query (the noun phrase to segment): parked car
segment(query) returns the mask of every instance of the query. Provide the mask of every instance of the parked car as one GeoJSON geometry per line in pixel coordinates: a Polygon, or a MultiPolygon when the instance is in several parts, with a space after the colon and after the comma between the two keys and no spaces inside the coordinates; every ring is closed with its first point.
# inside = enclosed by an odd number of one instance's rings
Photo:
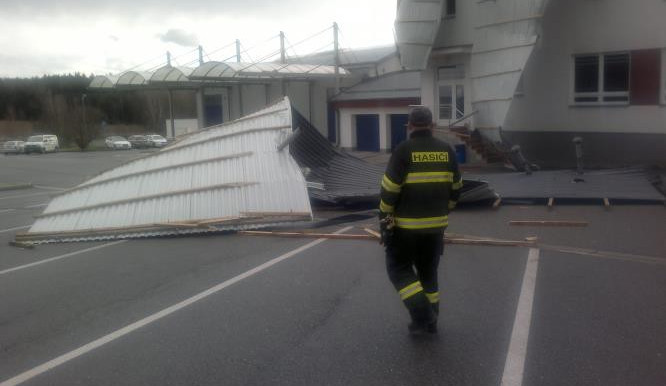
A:
{"type": "Polygon", "coordinates": [[[3,144],[2,149],[2,153],[3,151],[5,155],[12,154],[19,154],[24,152],[25,142],[23,141],[8,141],[3,144]]]}
{"type": "Polygon", "coordinates": [[[112,136],[106,138],[105,141],[106,146],[111,149],[130,149],[132,148],[132,144],[126,138],[119,136],[112,136]]]}
{"type": "Polygon", "coordinates": [[[153,135],[147,135],[146,137],[149,144],[149,146],[156,147],[163,147],[167,145],[167,141],[163,136],[159,135],[151,134],[153,135]]]}
{"type": "Polygon", "coordinates": [[[43,153],[50,152],[59,152],[59,142],[57,136],[53,135],[36,135],[28,138],[25,143],[24,150],[26,154],[33,152],[43,153]]]}
{"type": "Polygon", "coordinates": [[[133,148],[145,148],[149,146],[148,139],[143,135],[133,135],[128,138],[128,140],[133,148]]]}

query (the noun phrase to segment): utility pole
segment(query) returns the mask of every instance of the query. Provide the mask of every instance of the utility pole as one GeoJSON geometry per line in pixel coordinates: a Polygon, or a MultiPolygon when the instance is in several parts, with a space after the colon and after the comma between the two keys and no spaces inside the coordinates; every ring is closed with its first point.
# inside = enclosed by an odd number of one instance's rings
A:
{"type": "MultiPolygon", "coordinates": [[[[280,31],[280,63],[285,64],[286,64],[285,40],[285,35],[283,31],[280,31]]],[[[286,86],[284,78],[283,77],[280,81],[281,91],[282,96],[286,96],[287,92],[286,91],[286,86]]]]}
{"type": "Polygon", "coordinates": [[[240,40],[238,39],[237,38],[235,42],[236,50],[236,60],[239,64],[241,61],[241,53],[240,40]]]}
{"type": "Polygon", "coordinates": [[[204,63],[203,52],[203,48],[200,44],[198,47],[199,61],[199,65],[203,65],[204,63]]]}
{"type": "Polygon", "coordinates": [[[283,31],[280,31],[280,52],[281,54],[280,59],[280,63],[285,64],[286,62],[285,42],[285,35],[283,31]]]}
{"type": "Polygon", "coordinates": [[[339,68],[340,64],[339,45],[339,40],[338,36],[339,30],[338,26],[336,22],[333,23],[334,41],[335,65],[335,95],[339,94],[340,90],[339,68]]]}
{"type": "Polygon", "coordinates": [[[170,67],[171,67],[171,54],[168,50],[166,54],[167,56],[167,66],[170,67]]]}

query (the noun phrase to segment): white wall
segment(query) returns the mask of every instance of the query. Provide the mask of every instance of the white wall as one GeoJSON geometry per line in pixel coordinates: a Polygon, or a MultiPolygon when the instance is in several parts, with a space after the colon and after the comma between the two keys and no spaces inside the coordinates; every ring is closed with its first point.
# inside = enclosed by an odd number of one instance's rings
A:
{"type": "MultiPolygon", "coordinates": [[[[543,22],[543,36],[523,74],[524,95],[514,98],[504,129],[520,131],[555,131],[657,133],[666,135],[666,105],[657,106],[583,107],[571,105],[572,83],[572,54],[595,53],[661,48],[666,47],[666,1],[656,0],[627,1],[623,0],[586,1],[576,0],[557,0],[551,2],[543,22]]],[[[662,79],[666,78],[666,70],[662,70],[662,79]]]]}
{"type": "Polygon", "coordinates": [[[449,65],[463,65],[465,69],[465,78],[463,82],[465,89],[465,113],[467,114],[473,111],[471,101],[472,101],[471,84],[469,77],[471,69],[470,64],[471,58],[469,54],[455,54],[431,59],[426,70],[422,73],[421,88],[421,103],[430,108],[433,113],[433,119],[437,122],[443,124],[448,124],[448,122],[439,122],[439,117],[438,72],[438,67],[449,65]]]}
{"type": "MultiPolygon", "coordinates": [[[[198,130],[198,123],[199,125],[198,119],[174,119],[174,124],[176,131],[176,136],[178,136],[189,133],[194,132],[198,130]]],[[[166,121],[166,126],[168,137],[171,138],[171,120],[167,119],[166,121]]]]}
{"type": "Polygon", "coordinates": [[[364,114],[372,114],[379,115],[380,151],[388,151],[391,149],[390,118],[390,114],[408,114],[408,107],[387,107],[385,108],[340,108],[340,147],[348,149],[356,148],[356,120],[354,116],[364,114]]]}

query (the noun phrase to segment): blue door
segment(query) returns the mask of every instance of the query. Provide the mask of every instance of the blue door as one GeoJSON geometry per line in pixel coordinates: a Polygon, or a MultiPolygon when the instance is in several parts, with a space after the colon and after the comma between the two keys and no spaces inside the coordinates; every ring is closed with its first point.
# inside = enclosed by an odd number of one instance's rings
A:
{"type": "Polygon", "coordinates": [[[406,139],[406,127],[408,119],[408,114],[392,114],[390,117],[391,143],[391,150],[393,150],[402,142],[406,139]]]}
{"type": "Polygon", "coordinates": [[[375,114],[356,115],[356,128],[357,150],[362,151],[373,151],[377,152],[380,150],[379,135],[379,116],[375,114]]]}
{"type": "Polygon", "coordinates": [[[219,124],[223,122],[222,96],[218,94],[213,95],[206,95],[204,99],[204,119],[205,127],[207,127],[219,124]]]}

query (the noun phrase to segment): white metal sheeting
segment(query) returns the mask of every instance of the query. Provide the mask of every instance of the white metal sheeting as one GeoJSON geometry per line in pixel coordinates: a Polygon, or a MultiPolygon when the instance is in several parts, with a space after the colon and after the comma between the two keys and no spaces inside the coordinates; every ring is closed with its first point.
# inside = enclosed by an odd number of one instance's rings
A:
{"type": "Polygon", "coordinates": [[[421,70],[426,69],[431,50],[440,26],[443,4],[443,0],[398,0],[397,16],[395,21],[396,41],[400,55],[401,64],[405,69],[421,70]]]}
{"type": "Polygon", "coordinates": [[[116,232],[127,229],[127,233],[140,237],[143,233],[158,234],[155,229],[169,229],[186,228],[187,233],[210,230],[206,227],[198,228],[202,223],[223,225],[221,229],[241,229],[279,222],[311,219],[312,214],[304,177],[287,148],[277,151],[278,146],[292,131],[291,106],[287,97],[279,103],[249,116],[193,134],[158,152],[103,173],[80,185],[55,197],[25,236],[26,241],[33,241],[41,236],[45,239],[62,232],[75,234],[79,237],[87,232],[94,233],[96,238],[107,230],[116,232]]]}
{"type": "MultiPolygon", "coordinates": [[[[213,62],[206,62],[194,70],[191,75],[191,79],[216,80],[222,80],[238,78],[242,79],[249,78],[304,78],[327,77],[335,76],[335,67],[324,65],[296,64],[264,63],[213,62]]],[[[344,69],[339,68],[339,76],[345,76],[349,74],[344,69]]]]}
{"type": "MultiPolygon", "coordinates": [[[[194,81],[225,81],[287,79],[303,79],[328,78],[335,77],[335,67],[326,65],[296,64],[263,63],[211,62],[207,62],[196,68],[168,66],[162,67],[152,72],[138,71],[127,71],[118,75],[95,76],[88,87],[94,89],[109,89],[119,87],[137,87],[153,85],[164,85],[169,83],[182,84],[190,84],[194,81]]],[[[348,76],[349,72],[340,67],[338,77],[348,76]]]]}
{"type": "Polygon", "coordinates": [[[475,125],[480,128],[500,128],[505,120],[522,73],[537,41],[541,25],[541,21],[549,0],[505,0],[478,2],[478,19],[474,34],[474,48],[471,64],[472,91],[474,98],[472,104],[478,112],[475,118],[475,125]]]}

